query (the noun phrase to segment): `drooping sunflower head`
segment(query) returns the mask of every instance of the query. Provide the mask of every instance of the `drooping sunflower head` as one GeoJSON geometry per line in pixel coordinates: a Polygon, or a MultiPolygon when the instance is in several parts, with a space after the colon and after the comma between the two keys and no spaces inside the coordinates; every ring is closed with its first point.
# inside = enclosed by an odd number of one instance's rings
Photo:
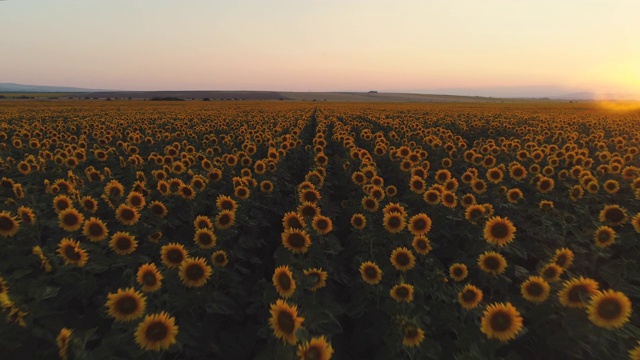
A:
{"type": "Polygon", "coordinates": [[[561,304],[566,307],[583,308],[587,306],[586,300],[588,299],[598,291],[599,287],[598,283],[594,280],[589,278],[585,278],[581,276],[581,277],[568,280],[562,283],[563,288],[558,293],[558,297],[561,304]]]}
{"type": "Polygon", "coordinates": [[[463,308],[469,310],[477,307],[483,298],[483,293],[478,287],[468,284],[458,293],[458,301],[463,308]]]}
{"type": "Polygon", "coordinates": [[[64,261],[66,265],[74,265],[79,267],[83,267],[87,263],[88,259],[88,255],[85,250],[80,248],[79,242],[69,238],[63,238],[58,245],[57,251],[59,255],[64,261]]]}
{"type": "Polygon", "coordinates": [[[497,216],[489,219],[486,223],[484,229],[484,237],[486,241],[490,243],[501,247],[506,245],[513,241],[515,237],[516,228],[511,221],[507,218],[497,216]]]}
{"type": "Polygon", "coordinates": [[[481,331],[490,339],[497,339],[503,342],[515,339],[517,335],[521,330],[523,325],[523,320],[517,309],[510,303],[494,303],[486,307],[481,320],[481,331]]]}
{"type": "Polygon", "coordinates": [[[22,223],[29,225],[32,225],[36,223],[36,216],[34,212],[31,208],[24,206],[20,206],[17,211],[18,212],[18,216],[22,223]]]}
{"type": "Polygon", "coordinates": [[[597,291],[592,297],[587,307],[588,319],[598,326],[608,329],[619,328],[629,321],[632,309],[630,299],[623,293],[609,289],[604,291],[597,291]]]}
{"type": "Polygon", "coordinates": [[[272,281],[275,288],[280,296],[284,298],[289,298],[295,291],[296,287],[296,283],[293,278],[293,274],[291,270],[288,265],[284,265],[276,268],[272,277],[272,281]]]}
{"type": "Polygon", "coordinates": [[[574,255],[573,251],[567,248],[559,248],[561,249],[556,249],[555,253],[551,261],[566,270],[573,263],[574,255]]]}
{"type": "Polygon", "coordinates": [[[371,261],[367,261],[362,263],[359,268],[362,279],[366,282],[371,285],[376,285],[381,281],[383,273],[382,272],[378,265],[371,261]]]}
{"type": "Polygon", "coordinates": [[[625,223],[628,219],[627,213],[625,208],[621,207],[618,205],[606,205],[601,211],[599,215],[599,219],[601,222],[611,226],[619,226],[625,223]]]}
{"type": "Polygon", "coordinates": [[[545,301],[548,297],[550,293],[550,287],[547,281],[545,281],[542,277],[536,276],[530,276],[527,280],[522,283],[520,288],[522,296],[527,300],[531,302],[540,303],[545,301]]]}
{"type": "Polygon", "coordinates": [[[144,313],[146,306],[146,299],[142,294],[132,288],[125,289],[118,289],[116,293],[109,293],[107,297],[107,301],[105,305],[108,309],[108,315],[112,317],[117,321],[129,322],[141,317],[144,313]]]}
{"type": "Polygon", "coordinates": [[[328,273],[320,268],[313,268],[304,270],[304,274],[309,277],[316,281],[310,289],[311,291],[315,291],[326,286],[326,281],[328,277],[328,273]]]}
{"type": "Polygon", "coordinates": [[[307,253],[308,249],[311,244],[311,240],[309,236],[306,231],[298,229],[291,228],[286,230],[282,234],[282,240],[283,246],[293,253],[300,254],[307,253]]]}

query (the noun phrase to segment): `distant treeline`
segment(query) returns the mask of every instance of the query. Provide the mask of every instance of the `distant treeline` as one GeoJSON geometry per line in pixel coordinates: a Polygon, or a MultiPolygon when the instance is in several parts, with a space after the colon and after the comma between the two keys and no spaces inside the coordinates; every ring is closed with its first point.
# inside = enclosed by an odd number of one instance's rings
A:
{"type": "Polygon", "coordinates": [[[154,97],[149,100],[151,101],[185,101],[184,99],[175,97],[154,97]]]}

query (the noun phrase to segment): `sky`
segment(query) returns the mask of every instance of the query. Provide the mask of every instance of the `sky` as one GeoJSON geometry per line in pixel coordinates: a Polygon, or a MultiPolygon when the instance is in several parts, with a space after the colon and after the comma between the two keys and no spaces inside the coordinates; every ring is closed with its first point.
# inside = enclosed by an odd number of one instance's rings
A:
{"type": "Polygon", "coordinates": [[[493,96],[518,95],[551,96],[580,91],[619,93],[640,93],[640,1],[634,0],[366,0],[255,0],[225,1],[202,0],[0,0],[0,82],[124,90],[240,90],[434,92],[493,96]]]}

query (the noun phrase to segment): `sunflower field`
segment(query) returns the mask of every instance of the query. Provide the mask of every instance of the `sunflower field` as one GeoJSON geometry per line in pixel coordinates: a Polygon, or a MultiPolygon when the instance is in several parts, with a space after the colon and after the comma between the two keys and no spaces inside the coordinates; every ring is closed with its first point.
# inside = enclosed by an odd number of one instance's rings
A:
{"type": "Polygon", "coordinates": [[[0,104],[0,351],[17,359],[501,359],[640,359],[640,111],[609,111],[591,103],[431,104],[371,104],[284,102],[9,101],[0,104]]]}

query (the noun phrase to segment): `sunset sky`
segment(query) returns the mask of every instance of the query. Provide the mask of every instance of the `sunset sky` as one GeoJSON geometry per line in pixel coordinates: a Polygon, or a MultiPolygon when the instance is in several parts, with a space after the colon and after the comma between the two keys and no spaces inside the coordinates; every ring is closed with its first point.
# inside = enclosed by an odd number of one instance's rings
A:
{"type": "Polygon", "coordinates": [[[254,0],[232,1],[190,0],[95,0],[0,0],[0,82],[127,90],[189,90],[382,91],[442,92],[471,91],[481,95],[501,96],[505,93],[537,95],[555,95],[577,91],[640,93],[640,1],[571,0],[553,1],[483,0],[434,1],[422,0],[254,0]]]}

